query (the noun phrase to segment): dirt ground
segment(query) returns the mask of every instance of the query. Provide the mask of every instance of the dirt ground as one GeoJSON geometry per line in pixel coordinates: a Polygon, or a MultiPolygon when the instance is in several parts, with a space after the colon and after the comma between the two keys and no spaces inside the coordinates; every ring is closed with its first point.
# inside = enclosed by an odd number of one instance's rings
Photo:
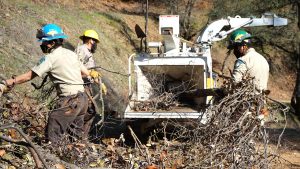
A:
{"type": "MultiPolygon", "coordinates": [[[[282,165],[278,165],[278,166],[274,168],[300,168],[300,130],[299,128],[293,129],[294,128],[289,128],[285,130],[283,135],[282,136],[281,144],[279,146],[277,151],[277,143],[271,141],[271,143],[269,147],[270,152],[274,151],[275,154],[277,152],[279,156],[282,161],[282,165]]],[[[270,137],[274,139],[279,137],[282,131],[282,129],[271,129],[269,130],[270,134],[270,137]]]]}
{"type": "Polygon", "coordinates": [[[279,156],[280,156],[281,163],[276,163],[276,166],[271,167],[274,168],[278,169],[287,168],[300,168],[300,121],[299,123],[300,118],[295,116],[292,112],[288,112],[285,118],[283,114],[279,114],[275,115],[278,120],[277,124],[276,122],[268,123],[266,124],[266,128],[269,135],[269,139],[270,141],[268,151],[278,155],[279,156]],[[280,144],[278,144],[278,139],[280,142],[280,144]]]}

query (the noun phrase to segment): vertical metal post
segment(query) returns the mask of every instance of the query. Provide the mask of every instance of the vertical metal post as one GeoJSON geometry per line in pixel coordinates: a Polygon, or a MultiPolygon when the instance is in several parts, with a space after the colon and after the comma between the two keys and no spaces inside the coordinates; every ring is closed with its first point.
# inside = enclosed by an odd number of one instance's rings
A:
{"type": "Polygon", "coordinates": [[[145,47],[145,52],[147,52],[147,42],[148,28],[148,0],[146,0],[146,7],[145,20],[146,20],[145,27],[145,33],[146,35],[144,43],[145,47]]]}

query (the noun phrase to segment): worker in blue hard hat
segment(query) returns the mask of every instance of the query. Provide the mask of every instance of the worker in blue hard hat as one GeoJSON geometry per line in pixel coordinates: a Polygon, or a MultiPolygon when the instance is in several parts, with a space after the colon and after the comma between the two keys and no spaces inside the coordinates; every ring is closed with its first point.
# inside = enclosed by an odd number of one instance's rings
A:
{"type": "Polygon", "coordinates": [[[251,41],[252,37],[249,33],[242,29],[237,29],[239,30],[236,30],[231,34],[228,49],[233,50],[234,54],[237,58],[234,65],[233,74],[232,74],[234,82],[239,82],[248,74],[252,77],[254,81],[253,81],[256,88],[258,92],[262,92],[262,91],[267,89],[267,85],[269,76],[269,65],[267,61],[262,55],[255,51],[255,50],[251,45],[251,41]]]}
{"type": "MultiPolygon", "coordinates": [[[[88,107],[88,101],[87,96],[84,91],[82,75],[89,76],[90,72],[86,69],[78,59],[77,55],[72,51],[62,47],[63,42],[67,37],[61,28],[55,24],[47,24],[37,31],[36,37],[41,44],[41,49],[45,54],[33,68],[26,73],[6,80],[3,80],[0,85],[0,94],[2,94],[10,89],[15,85],[23,83],[31,80],[38,76],[41,77],[46,74],[48,74],[55,85],[59,98],[57,103],[55,109],[50,112],[46,131],[46,135],[49,141],[56,143],[60,142],[66,134],[70,134],[76,138],[81,139],[83,134],[83,119],[88,107]]],[[[93,78],[97,78],[98,74],[93,74],[93,78]]]]}

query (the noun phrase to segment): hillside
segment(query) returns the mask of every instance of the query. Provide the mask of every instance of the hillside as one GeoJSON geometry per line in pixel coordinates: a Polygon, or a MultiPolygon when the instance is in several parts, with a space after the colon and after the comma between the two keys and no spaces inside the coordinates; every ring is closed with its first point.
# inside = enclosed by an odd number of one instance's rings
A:
{"type": "MultiPolygon", "coordinates": [[[[57,4],[49,2],[19,1],[0,1],[0,7],[1,11],[0,15],[1,31],[0,51],[1,59],[1,73],[8,77],[17,74],[24,73],[35,64],[43,54],[40,50],[39,45],[35,37],[36,31],[42,24],[49,23],[55,23],[61,26],[69,37],[64,45],[72,51],[81,42],[79,38],[85,29],[93,29],[100,33],[100,40],[99,49],[95,56],[97,64],[103,68],[123,74],[127,74],[127,59],[131,53],[135,53],[135,48],[139,41],[135,38],[135,34],[132,30],[134,26],[133,19],[137,22],[143,23],[143,17],[124,14],[112,11],[110,12],[81,9],[75,6],[60,6],[63,4],[57,4]]],[[[117,92],[115,98],[118,103],[118,97],[122,97],[126,95],[127,87],[127,78],[116,74],[112,74],[106,71],[102,71],[103,76],[109,82],[109,88],[117,92]]],[[[21,85],[16,87],[16,91],[33,91],[32,86],[28,85],[21,85]]],[[[43,79],[38,79],[34,82],[38,84],[43,79]]],[[[152,29],[156,27],[154,25],[152,29]]]]}

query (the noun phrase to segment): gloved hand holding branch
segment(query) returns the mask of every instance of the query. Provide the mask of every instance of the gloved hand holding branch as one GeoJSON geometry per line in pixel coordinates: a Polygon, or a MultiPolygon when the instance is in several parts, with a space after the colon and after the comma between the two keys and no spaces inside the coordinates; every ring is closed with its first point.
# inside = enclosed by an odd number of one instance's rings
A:
{"type": "Polygon", "coordinates": [[[101,73],[95,70],[90,70],[89,75],[94,79],[98,79],[96,78],[102,77],[101,73]]]}
{"type": "MultiPolygon", "coordinates": [[[[99,83],[99,78],[103,77],[101,76],[103,75],[99,72],[95,70],[90,70],[90,74],[89,72],[90,77],[95,81],[93,82],[99,83]]],[[[107,88],[106,86],[102,81],[101,86],[101,90],[104,95],[108,94],[107,93],[107,88]]]]}

